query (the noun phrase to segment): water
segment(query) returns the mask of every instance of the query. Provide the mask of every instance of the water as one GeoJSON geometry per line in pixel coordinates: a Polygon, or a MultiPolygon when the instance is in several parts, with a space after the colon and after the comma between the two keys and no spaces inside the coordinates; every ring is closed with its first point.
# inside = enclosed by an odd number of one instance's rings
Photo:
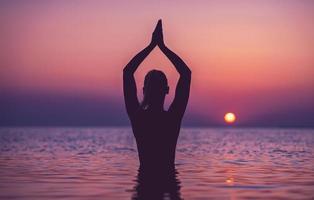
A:
{"type": "MultiPolygon", "coordinates": [[[[145,183],[139,184],[137,175],[138,163],[136,146],[130,128],[0,128],[0,199],[129,199],[139,196],[139,191],[145,190],[145,183]]],[[[226,129],[183,129],[180,135],[177,148],[176,161],[177,174],[169,182],[165,181],[165,185],[173,185],[175,197],[177,199],[295,199],[314,199],[314,129],[244,129],[228,128],[226,129]]],[[[165,199],[169,199],[170,195],[164,193],[165,199]]]]}

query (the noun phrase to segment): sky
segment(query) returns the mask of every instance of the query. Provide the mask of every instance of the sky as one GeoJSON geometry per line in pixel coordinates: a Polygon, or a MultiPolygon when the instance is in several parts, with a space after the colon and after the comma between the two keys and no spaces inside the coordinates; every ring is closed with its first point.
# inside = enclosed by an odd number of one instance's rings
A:
{"type": "MultiPolygon", "coordinates": [[[[30,125],[49,126],[110,126],[129,125],[123,102],[122,79],[122,69],[135,54],[149,44],[152,32],[159,18],[163,20],[164,38],[166,45],[180,56],[192,70],[192,81],[190,99],[183,126],[226,126],[223,117],[226,112],[233,112],[238,117],[235,126],[263,126],[303,127],[314,126],[314,1],[306,0],[238,0],[195,0],[151,1],[147,0],[127,1],[117,0],[95,1],[12,1],[0,1],[0,126],[26,126],[30,125]]],[[[141,100],[144,75],[151,69],[159,69],[165,72],[169,80],[170,92],[166,100],[166,109],[172,101],[176,83],[179,77],[173,66],[160,51],[157,47],[142,64],[135,75],[137,83],[138,95],[141,100]]]]}

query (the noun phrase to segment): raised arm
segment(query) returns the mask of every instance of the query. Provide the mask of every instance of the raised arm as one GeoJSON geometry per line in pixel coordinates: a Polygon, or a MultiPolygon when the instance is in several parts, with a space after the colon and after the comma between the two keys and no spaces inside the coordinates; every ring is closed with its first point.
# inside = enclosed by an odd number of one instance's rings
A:
{"type": "Polygon", "coordinates": [[[123,82],[124,96],[126,108],[128,115],[131,116],[139,107],[139,102],[137,97],[137,93],[136,84],[134,77],[134,74],[137,69],[142,62],[149,54],[155,47],[157,45],[156,30],[158,26],[158,23],[155,30],[153,33],[152,39],[150,44],[136,55],[131,60],[125,67],[123,70],[123,82]]]}
{"type": "Polygon", "coordinates": [[[176,87],[175,95],[174,100],[170,106],[169,111],[173,113],[179,117],[181,119],[183,116],[188,102],[190,90],[191,76],[191,71],[189,68],[181,58],[172,51],[164,44],[162,32],[162,28],[160,28],[159,31],[159,38],[158,45],[161,50],[173,64],[180,75],[180,77],[176,87]]]}

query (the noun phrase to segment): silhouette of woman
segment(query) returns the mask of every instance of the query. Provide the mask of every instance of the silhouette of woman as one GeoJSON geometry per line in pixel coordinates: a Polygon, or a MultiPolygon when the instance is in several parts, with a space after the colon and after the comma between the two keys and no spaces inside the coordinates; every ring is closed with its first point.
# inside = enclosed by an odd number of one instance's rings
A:
{"type": "Polygon", "coordinates": [[[126,66],[123,71],[123,82],[125,103],[127,112],[132,125],[133,133],[136,139],[140,164],[140,170],[147,172],[165,172],[174,171],[175,152],[182,119],[188,102],[191,78],[191,71],[181,58],[180,58],[165,45],[163,38],[161,19],[159,20],[153,33],[150,44],[135,56],[126,66]],[[163,109],[165,96],[169,91],[166,75],[161,71],[155,70],[148,72],[145,78],[143,90],[143,100],[140,104],[137,97],[137,92],[134,74],[140,64],[157,45],[160,49],[174,65],[180,76],[176,89],[174,100],[167,111],[163,109]]]}

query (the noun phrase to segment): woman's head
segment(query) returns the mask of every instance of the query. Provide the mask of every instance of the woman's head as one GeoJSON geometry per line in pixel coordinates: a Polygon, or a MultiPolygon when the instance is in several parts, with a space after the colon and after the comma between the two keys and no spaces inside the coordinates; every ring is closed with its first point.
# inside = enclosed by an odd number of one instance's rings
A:
{"type": "Polygon", "coordinates": [[[143,90],[144,98],[143,97],[142,107],[146,109],[146,108],[153,107],[163,107],[165,96],[169,91],[168,82],[166,76],[162,71],[156,70],[152,70],[147,73],[145,77],[143,90]]]}

